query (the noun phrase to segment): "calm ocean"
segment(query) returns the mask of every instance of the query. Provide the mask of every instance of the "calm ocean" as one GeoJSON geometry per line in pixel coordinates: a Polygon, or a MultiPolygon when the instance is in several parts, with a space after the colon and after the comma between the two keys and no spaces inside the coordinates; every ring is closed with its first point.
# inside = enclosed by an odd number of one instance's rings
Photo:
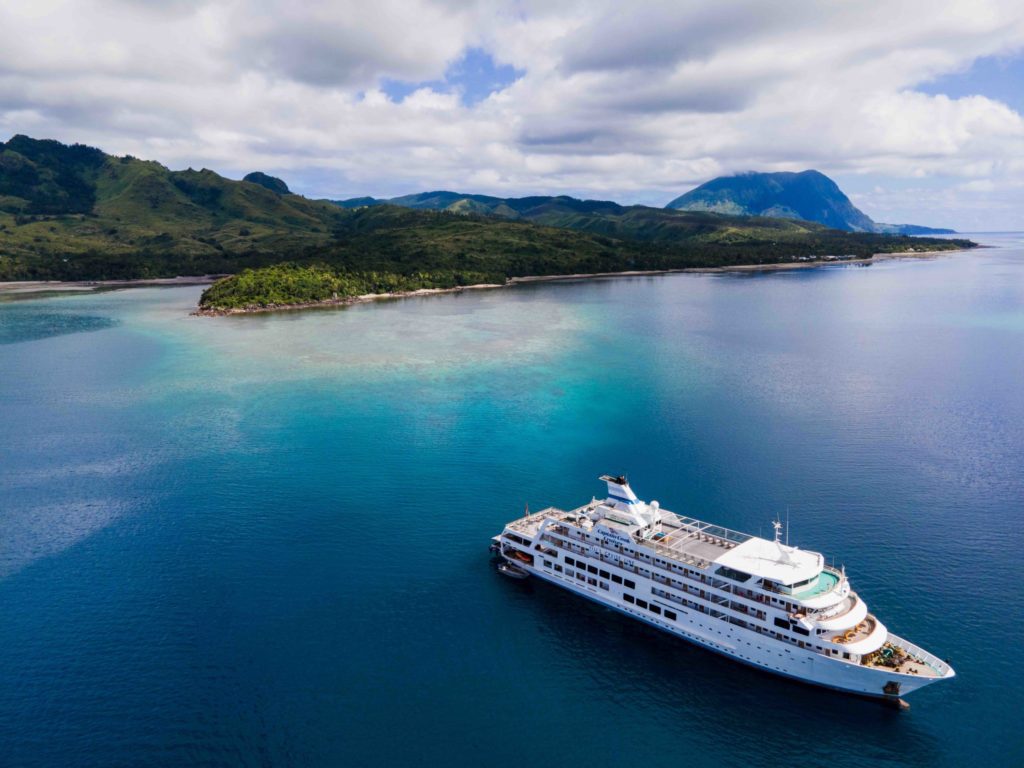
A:
{"type": "Polygon", "coordinates": [[[542,284],[326,310],[230,318],[190,318],[200,288],[149,289],[5,302],[0,314],[0,766],[572,766],[1007,766],[1024,764],[1024,664],[1019,659],[1024,593],[1024,235],[978,236],[998,248],[925,260],[759,274],[679,275],[542,284]],[[790,517],[790,541],[845,565],[854,586],[890,629],[954,663],[958,678],[917,692],[907,713],[761,674],[537,583],[504,580],[489,564],[488,539],[526,506],[576,505],[603,491],[597,476],[626,472],[639,495],[673,510],[767,536],[774,516],[790,517]]]}

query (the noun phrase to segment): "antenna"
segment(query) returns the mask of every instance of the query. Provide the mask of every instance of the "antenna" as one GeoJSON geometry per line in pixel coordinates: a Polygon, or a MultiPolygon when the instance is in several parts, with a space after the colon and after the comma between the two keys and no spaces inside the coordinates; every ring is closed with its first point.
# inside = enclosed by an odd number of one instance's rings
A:
{"type": "Polygon", "coordinates": [[[789,546],[789,506],[787,503],[787,510],[786,533],[786,545],[789,546]]]}
{"type": "Polygon", "coordinates": [[[772,523],[774,530],[774,540],[777,544],[780,543],[781,534],[782,528],[782,522],[777,519],[772,523]]]}

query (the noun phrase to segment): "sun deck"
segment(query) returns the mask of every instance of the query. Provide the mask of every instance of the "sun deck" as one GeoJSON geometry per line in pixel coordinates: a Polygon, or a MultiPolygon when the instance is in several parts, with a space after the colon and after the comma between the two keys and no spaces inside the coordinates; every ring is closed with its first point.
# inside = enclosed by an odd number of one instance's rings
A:
{"type": "Polygon", "coordinates": [[[751,538],[749,535],[691,518],[681,516],[662,510],[663,520],[639,541],[654,546],[658,553],[689,563],[698,562],[706,565],[717,560],[726,551],[751,538]]]}
{"type": "Polygon", "coordinates": [[[614,509],[599,501],[594,501],[587,505],[568,511],[552,507],[509,523],[507,527],[532,538],[547,519],[577,527],[589,533],[596,525],[587,517],[588,513],[599,509],[604,516],[599,520],[599,524],[624,534],[636,543],[653,549],[660,557],[703,568],[708,567],[726,552],[755,537],[714,524],[661,510],[662,521],[641,532],[639,526],[618,520],[614,509]]]}

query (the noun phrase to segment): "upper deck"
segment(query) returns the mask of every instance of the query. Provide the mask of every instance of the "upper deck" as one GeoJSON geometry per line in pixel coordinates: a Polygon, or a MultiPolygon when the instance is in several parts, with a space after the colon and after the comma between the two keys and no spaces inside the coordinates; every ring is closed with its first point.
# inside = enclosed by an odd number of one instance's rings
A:
{"type": "Polygon", "coordinates": [[[712,564],[729,567],[781,585],[793,585],[814,578],[824,567],[823,556],[710,523],[659,509],[657,522],[644,527],[631,522],[606,502],[594,500],[588,504],[566,511],[551,507],[508,524],[507,528],[533,538],[546,519],[593,534],[602,535],[609,530],[616,541],[621,536],[627,537],[633,544],[649,548],[665,559],[703,569],[709,568],[712,564]]]}

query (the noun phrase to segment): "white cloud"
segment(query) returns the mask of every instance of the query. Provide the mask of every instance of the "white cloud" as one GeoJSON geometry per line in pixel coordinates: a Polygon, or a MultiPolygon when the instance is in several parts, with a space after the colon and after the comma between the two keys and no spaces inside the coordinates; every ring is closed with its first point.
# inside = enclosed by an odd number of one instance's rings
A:
{"type": "Polygon", "coordinates": [[[511,195],[559,191],[660,203],[719,172],[811,168],[896,189],[916,178],[921,189],[910,205],[867,192],[871,216],[936,223],[932,204],[955,218],[957,202],[972,207],[985,196],[1003,224],[1023,227],[1024,119],[1009,106],[981,95],[958,99],[920,94],[913,87],[944,73],[966,70],[976,58],[1024,49],[1024,12],[1019,3],[996,0],[832,4],[800,0],[775,7],[756,0],[729,0],[713,4],[580,2],[379,0],[375,3],[187,0],[168,4],[122,0],[41,0],[0,5],[0,134],[25,133],[87,143],[162,161],[174,167],[205,165],[234,176],[256,168],[285,174],[293,188],[315,195],[391,194],[441,186],[511,195]],[[380,89],[384,80],[437,81],[468,48],[478,46],[525,74],[511,86],[468,108],[455,96],[422,88],[396,104],[380,89]]]}

